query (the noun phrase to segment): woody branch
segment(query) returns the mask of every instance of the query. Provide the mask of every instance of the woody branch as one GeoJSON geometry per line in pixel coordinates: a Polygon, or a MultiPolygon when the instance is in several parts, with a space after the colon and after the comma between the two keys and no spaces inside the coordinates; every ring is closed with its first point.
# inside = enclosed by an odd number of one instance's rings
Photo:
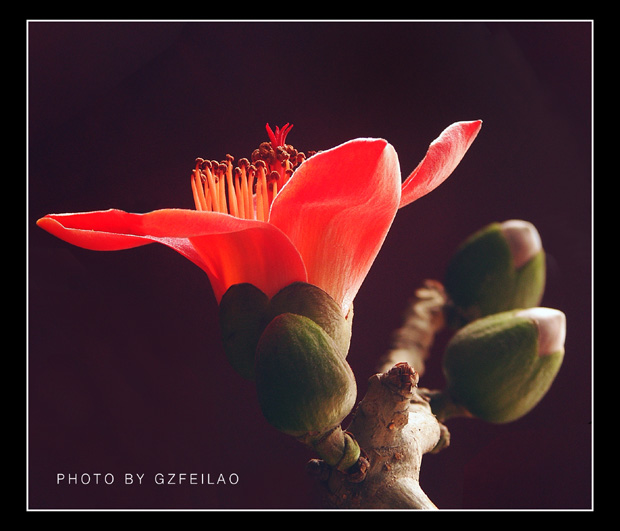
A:
{"type": "Polygon", "coordinates": [[[441,284],[428,280],[416,292],[405,314],[402,326],[394,332],[392,347],[380,360],[379,372],[370,378],[367,392],[354,412],[353,419],[347,430],[359,444],[367,465],[361,478],[358,470],[353,474],[319,466],[316,461],[311,462],[313,471],[322,470],[319,476],[325,487],[326,504],[335,508],[348,508],[437,509],[419,485],[419,479],[422,457],[426,453],[438,451],[449,443],[448,431],[433,414],[427,399],[418,390],[417,386],[436,333],[443,327],[443,309],[446,299],[441,284]]]}

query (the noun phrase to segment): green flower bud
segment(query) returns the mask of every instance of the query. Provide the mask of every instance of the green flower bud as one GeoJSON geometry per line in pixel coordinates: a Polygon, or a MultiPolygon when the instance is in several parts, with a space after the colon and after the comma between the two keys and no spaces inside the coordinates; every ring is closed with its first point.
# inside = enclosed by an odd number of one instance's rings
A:
{"type": "Polygon", "coordinates": [[[227,358],[235,370],[244,377],[250,380],[254,379],[255,352],[258,341],[265,327],[276,317],[284,313],[291,313],[307,317],[323,328],[334,341],[338,351],[344,359],[347,355],[350,345],[353,309],[344,317],[340,307],[333,298],[317,286],[302,282],[296,282],[280,290],[271,300],[259,288],[247,283],[237,284],[230,287],[224,295],[219,306],[219,314],[222,340],[227,358]]]}
{"type": "Polygon", "coordinates": [[[289,313],[285,313],[276,317],[268,324],[259,341],[257,349],[256,380],[258,400],[263,413],[268,422],[281,431],[297,437],[323,433],[340,424],[353,408],[357,392],[355,378],[351,369],[333,340],[323,328],[307,317],[289,313]]]}
{"type": "Polygon", "coordinates": [[[296,282],[284,288],[273,297],[266,312],[265,322],[268,323],[277,316],[284,313],[289,313],[306,316],[323,328],[328,335],[334,340],[342,356],[346,357],[350,346],[352,322],[352,308],[345,319],[341,307],[333,298],[320,288],[312,284],[301,282],[296,282]]]}
{"type": "Polygon", "coordinates": [[[219,317],[222,341],[227,359],[233,368],[243,377],[250,380],[254,380],[255,353],[257,344],[264,327],[264,316],[269,300],[266,294],[251,284],[244,283],[234,285],[229,288],[221,299],[219,307],[219,317]]]}
{"type": "Polygon", "coordinates": [[[546,308],[531,308],[524,310],[514,310],[485,317],[470,323],[457,332],[447,345],[443,363],[446,380],[446,395],[453,404],[466,410],[473,416],[490,422],[501,423],[513,421],[529,412],[545,395],[555,378],[563,361],[566,326],[565,314],[557,310],[546,308]]]}
{"type": "Polygon", "coordinates": [[[492,223],[469,237],[459,247],[449,262],[444,279],[444,286],[453,306],[454,314],[449,317],[452,325],[457,327],[481,317],[513,309],[533,307],[539,305],[543,294],[546,274],[545,255],[538,232],[531,223],[519,220],[511,220],[501,223],[492,223]]]}

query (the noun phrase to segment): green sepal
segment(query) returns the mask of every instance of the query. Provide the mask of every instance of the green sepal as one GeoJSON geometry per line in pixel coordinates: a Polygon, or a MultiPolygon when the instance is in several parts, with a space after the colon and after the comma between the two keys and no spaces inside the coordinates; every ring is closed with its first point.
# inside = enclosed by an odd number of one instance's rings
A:
{"type": "Polygon", "coordinates": [[[263,331],[272,320],[281,314],[290,313],[305,316],[319,325],[334,341],[338,352],[344,359],[348,352],[350,343],[353,311],[351,307],[345,319],[340,307],[333,298],[317,286],[303,282],[295,282],[279,291],[271,300],[257,287],[248,283],[237,284],[230,287],[220,301],[219,312],[221,335],[226,356],[232,367],[244,378],[254,380],[254,371],[256,346],[263,331]]]}
{"type": "Polygon", "coordinates": [[[296,282],[279,291],[270,301],[265,317],[265,322],[269,324],[276,316],[286,313],[290,313],[305,316],[319,325],[335,342],[342,356],[346,357],[350,346],[352,322],[352,308],[345,319],[339,304],[328,294],[323,290],[315,285],[303,282],[296,282]]]}
{"type": "Polygon", "coordinates": [[[254,380],[255,353],[257,344],[264,327],[264,315],[269,302],[267,295],[254,285],[246,283],[232,285],[222,297],[219,307],[219,317],[222,341],[227,359],[236,372],[248,380],[254,380]]]}
{"type": "Polygon", "coordinates": [[[339,424],[351,411],[355,403],[357,392],[354,374],[335,343],[323,328],[307,317],[290,313],[285,313],[277,316],[268,324],[258,343],[256,369],[256,385],[259,404],[266,420],[278,430],[296,437],[305,437],[309,434],[320,434],[339,424]]]}
{"type": "Polygon", "coordinates": [[[551,386],[563,362],[564,350],[540,355],[538,348],[539,328],[531,318],[518,316],[519,310],[514,310],[485,317],[468,324],[456,333],[447,345],[443,361],[443,367],[446,380],[446,392],[453,403],[464,408],[473,416],[494,423],[506,423],[522,417],[538,404],[551,386]]]}
{"type": "Polygon", "coordinates": [[[509,244],[502,231],[502,223],[491,223],[468,238],[459,246],[449,262],[444,276],[444,286],[452,305],[452,312],[449,316],[449,324],[456,328],[481,317],[518,308],[536,307],[541,301],[545,285],[546,269],[545,253],[542,248],[525,264],[520,267],[515,267],[509,244]]]}
{"type": "Polygon", "coordinates": [[[350,433],[343,431],[341,425],[329,430],[325,433],[318,434],[300,439],[303,442],[307,444],[330,466],[342,471],[345,471],[357,463],[361,454],[361,450],[357,442],[350,433]]]}

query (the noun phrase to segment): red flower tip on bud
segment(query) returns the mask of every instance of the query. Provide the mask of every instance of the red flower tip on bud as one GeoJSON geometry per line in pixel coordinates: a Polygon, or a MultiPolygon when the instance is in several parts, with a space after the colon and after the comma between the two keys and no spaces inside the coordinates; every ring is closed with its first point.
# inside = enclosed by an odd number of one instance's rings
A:
{"type": "Polygon", "coordinates": [[[564,313],[558,310],[544,307],[536,307],[519,311],[516,315],[519,317],[524,317],[533,320],[538,328],[538,356],[545,356],[563,351],[566,335],[566,317],[564,313]]]}
{"type": "Polygon", "coordinates": [[[518,269],[527,263],[542,250],[542,244],[540,236],[537,230],[533,224],[529,222],[521,220],[509,220],[501,223],[501,231],[508,243],[513,259],[514,266],[518,269]]]}

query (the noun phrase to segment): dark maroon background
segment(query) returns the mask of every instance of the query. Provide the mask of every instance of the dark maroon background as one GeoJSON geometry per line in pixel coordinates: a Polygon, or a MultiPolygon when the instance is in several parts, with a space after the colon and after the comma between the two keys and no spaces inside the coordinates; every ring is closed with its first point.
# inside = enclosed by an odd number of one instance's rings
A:
{"type": "MultiPolygon", "coordinates": [[[[589,509],[591,500],[591,23],[565,22],[163,23],[76,23],[32,22],[28,24],[29,121],[28,230],[29,269],[28,420],[28,507],[33,508],[147,508],[300,509],[317,507],[313,481],[304,476],[304,465],[312,454],[265,423],[256,403],[253,385],[238,378],[225,362],[218,338],[217,307],[205,274],[175,252],[157,245],[116,253],[97,253],[70,246],[35,227],[34,220],[48,213],[117,208],[140,213],[163,207],[193,207],[188,176],[196,157],[246,156],[265,138],[264,125],[295,124],[288,140],[300,150],[325,149],[358,136],[386,137],[397,149],[404,175],[412,170],[441,130],[457,120],[483,119],[483,130],[453,176],[437,190],[400,212],[378,258],[357,297],[351,360],[361,396],[413,290],[426,278],[440,278],[451,251],[466,236],[489,222],[523,218],[537,225],[548,253],[548,285],[543,304],[565,311],[568,323],[565,362],[548,396],[527,417],[502,427],[460,419],[450,423],[452,447],[424,458],[420,484],[441,509],[589,509]],[[236,486],[124,486],[123,474],[158,472],[238,473],[240,480],[236,486]],[[114,473],[113,486],[56,486],[56,473],[114,473]]],[[[441,386],[440,352],[435,354],[420,385],[441,386]]]]}

